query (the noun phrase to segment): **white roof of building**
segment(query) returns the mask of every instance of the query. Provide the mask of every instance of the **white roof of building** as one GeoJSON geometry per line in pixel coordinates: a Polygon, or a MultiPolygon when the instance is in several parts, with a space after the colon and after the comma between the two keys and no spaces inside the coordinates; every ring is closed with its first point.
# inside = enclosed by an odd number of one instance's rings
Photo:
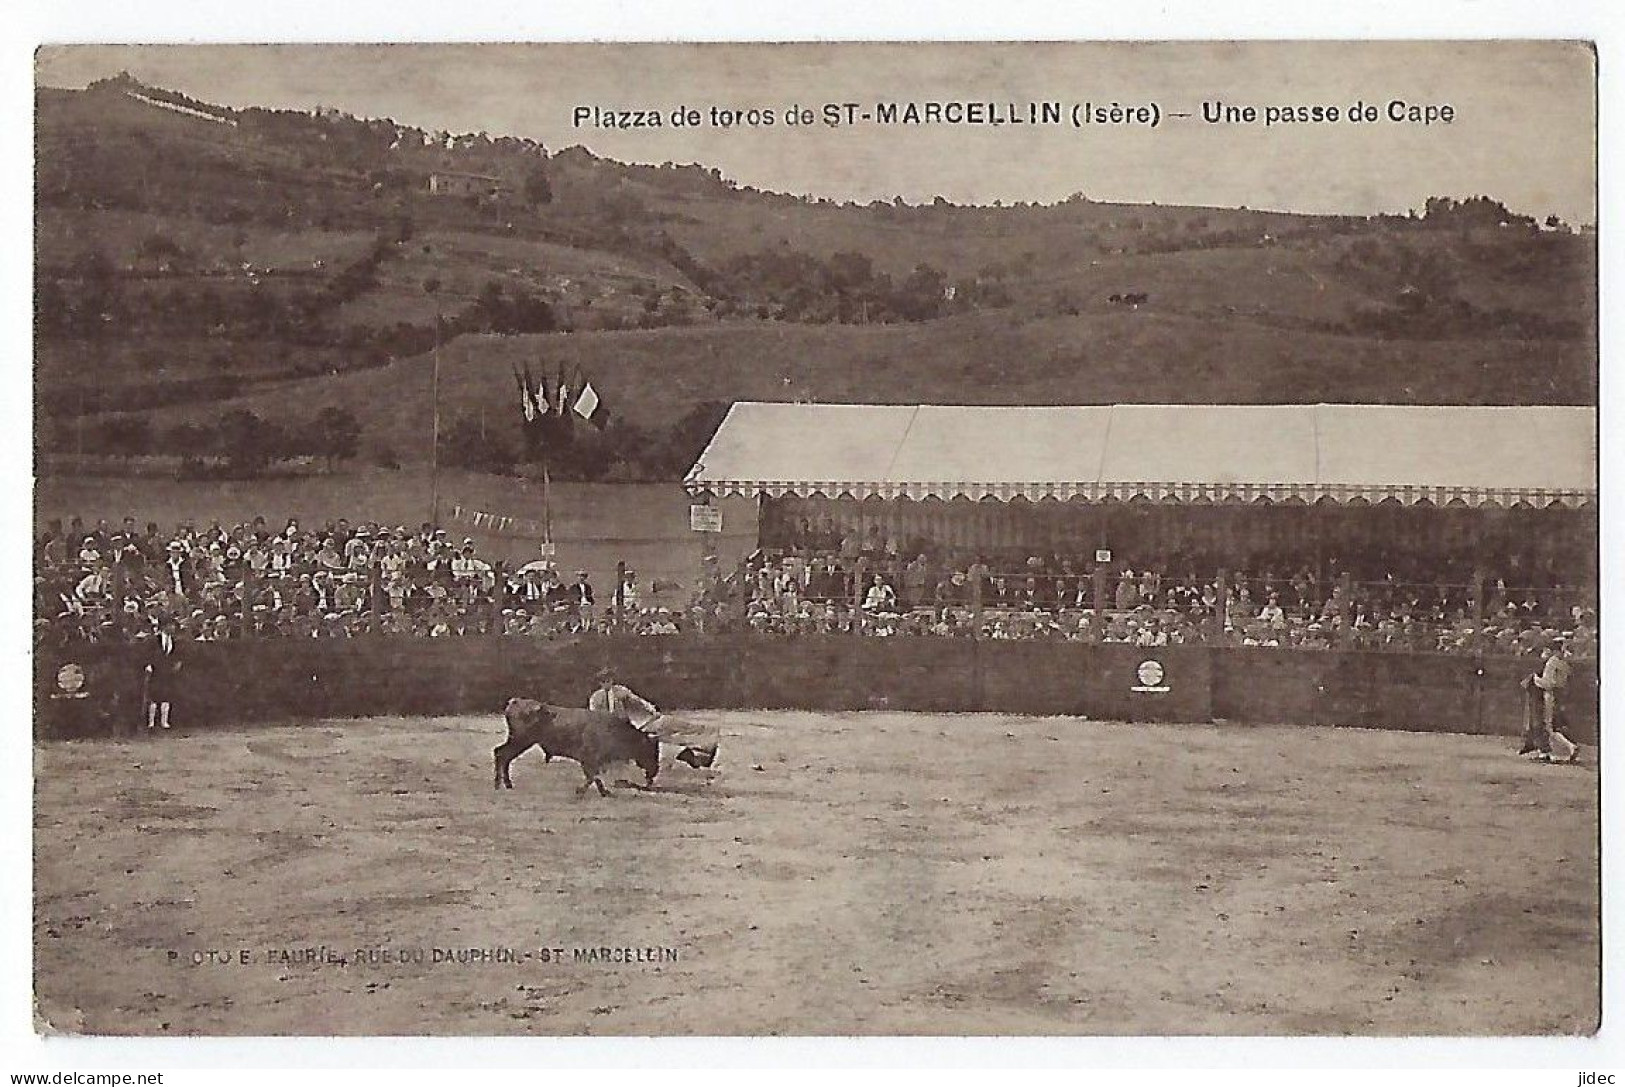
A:
{"type": "Polygon", "coordinates": [[[892,406],[739,402],[732,408],[685,481],[691,492],[730,495],[1070,500],[1382,502],[1482,505],[1582,505],[1597,499],[1596,410],[1589,407],[1494,407],[1353,405],[1132,405],[1057,407],[892,406]]]}

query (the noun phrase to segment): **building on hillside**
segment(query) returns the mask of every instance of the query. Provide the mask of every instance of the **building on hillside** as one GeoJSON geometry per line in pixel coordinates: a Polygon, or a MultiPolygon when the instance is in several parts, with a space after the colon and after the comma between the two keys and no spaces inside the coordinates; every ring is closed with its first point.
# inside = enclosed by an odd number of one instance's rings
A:
{"type": "Polygon", "coordinates": [[[1390,569],[1499,570],[1519,584],[1595,584],[1597,552],[1597,416],[1594,408],[1348,405],[1128,405],[1073,407],[888,406],[736,402],[684,482],[697,501],[734,504],[733,518],[756,516],[758,546],[773,550],[882,541],[896,553],[977,554],[996,564],[1038,554],[1182,571],[1277,567],[1284,561],[1333,574],[1356,565],[1390,569]]]}
{"type": "Polygon", "coordinates": [[[493,199],[509,194],[508,186],[499,178],[485,175],[443,171],[429,174],[429,194],[434,195],[456,197],[473,197],[483,199],[493,199]]]}

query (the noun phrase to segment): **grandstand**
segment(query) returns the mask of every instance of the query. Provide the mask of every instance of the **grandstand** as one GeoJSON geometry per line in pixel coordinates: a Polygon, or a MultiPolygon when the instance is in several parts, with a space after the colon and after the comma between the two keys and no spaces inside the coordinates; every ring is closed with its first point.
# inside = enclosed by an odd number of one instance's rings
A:
{"type": "Polygon", "coordinates": [[[789,543],[803,522],[827,517],[868,535],[921,539],[958,550],[1105,549],[1151,557],[1194,544],[1236,558],[1269,545],[1364,553],[1400,532],[1420,552],[1448,547],[1500,550],[1517,542],[1538,565],[1580,559],[1596,510],[1596,410],[1584,407],[1490,407],[1335,405],[1020,407],[899,406],[738,403],[730,411],[684,483],[701,498],[749,497],[761,501],[761,544],[789,543]]]}

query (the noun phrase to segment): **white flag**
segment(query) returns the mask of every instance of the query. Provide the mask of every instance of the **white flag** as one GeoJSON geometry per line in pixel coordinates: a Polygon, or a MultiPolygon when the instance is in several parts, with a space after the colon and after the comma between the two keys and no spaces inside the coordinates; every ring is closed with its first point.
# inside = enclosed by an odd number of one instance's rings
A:
{"type": "Polygon", "coordinates": [[[574,405],[575,412],[585,420],[590,420],[599,407],[599,397],[589,381],[584,384],[574,405]]]}

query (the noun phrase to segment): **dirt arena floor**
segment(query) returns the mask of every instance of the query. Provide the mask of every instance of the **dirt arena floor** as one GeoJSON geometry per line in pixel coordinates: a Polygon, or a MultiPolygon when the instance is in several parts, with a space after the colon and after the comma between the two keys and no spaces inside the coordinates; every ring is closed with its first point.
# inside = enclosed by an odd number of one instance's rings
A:
{"type": "Polygon", "coordinates": [[[1590,1033],[1599,1019],[1597,769],[1522,763],[1509,739],[1303,728],[1127,725],[980,715],[753,713],[694,714],[721,726],[723,755],[712,772],[668,764],[655,791],[578,797],[579,770],[531,752],[514,764],[515,791],[492,792],[491,747],[501,739],[497,717],[357,721],[37,746],[35,977],[40,1029],[115,1034],[1482,1034],[1590,1033]]]}

